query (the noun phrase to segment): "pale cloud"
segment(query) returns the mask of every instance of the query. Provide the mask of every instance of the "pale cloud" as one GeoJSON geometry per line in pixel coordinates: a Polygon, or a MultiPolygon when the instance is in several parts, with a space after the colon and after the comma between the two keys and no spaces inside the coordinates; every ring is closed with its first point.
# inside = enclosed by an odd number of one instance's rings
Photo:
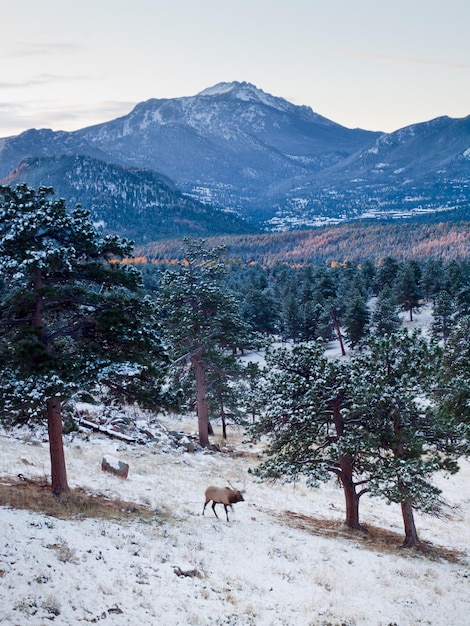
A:
{"type": "Polygon", "coordinates": [[[84,48],[80,44],[65,42],[21,42],[7,49],[1,49],[1,57],[14,58],[27,57],[31,56],[36,57],[42,55],[54,55],[70,54],[80,52],[84,48]]]}
{"type": "Polygon", "coordinates": [[[79,81],[98,80],[100,79],[97,77],[82,75],[84,76],[68,75],[44,74],[40,74],[33,77],[20,81],[0,81],[0,89],[19,89],[58,83],[63,82],[79,81]]]}

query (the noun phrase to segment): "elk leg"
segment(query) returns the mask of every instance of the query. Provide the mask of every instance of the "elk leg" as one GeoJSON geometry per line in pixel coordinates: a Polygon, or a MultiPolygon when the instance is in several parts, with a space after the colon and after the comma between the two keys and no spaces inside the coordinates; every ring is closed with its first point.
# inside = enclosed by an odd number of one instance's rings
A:
{"type": "Polygon", "coordinates": [[[215,510],[215,508],[216,502],[213,502],[212,507],[214,513],[217,518],[218,518],[218,516],[215,510]]]}
{"type": "Polygon", "coordinates": [[[229,521],[228,513],[228,509],[227,505],[224,504],[226,515],[227,521],[229,521]]]}

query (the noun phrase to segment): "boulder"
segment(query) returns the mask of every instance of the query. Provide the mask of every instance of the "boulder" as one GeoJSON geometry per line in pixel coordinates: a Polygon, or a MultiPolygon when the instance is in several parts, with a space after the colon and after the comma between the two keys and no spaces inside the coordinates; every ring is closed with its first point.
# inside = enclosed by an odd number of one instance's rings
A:
{"type": "Polygon", "coordinates": [[[101,469],[106,472],[110,473],[123,479],[127,479],[129,471],[129,465],[112,456],[107,455],[103,457],[102,462],[101,469]]]}

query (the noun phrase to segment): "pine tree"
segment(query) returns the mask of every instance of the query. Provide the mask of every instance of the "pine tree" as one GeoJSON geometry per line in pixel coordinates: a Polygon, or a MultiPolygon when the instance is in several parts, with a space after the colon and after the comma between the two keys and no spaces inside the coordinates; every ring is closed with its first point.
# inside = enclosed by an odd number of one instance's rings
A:
{"type": "Polygon", "coordinates": [[[376,279],[377,271],[375,266],[371,260],[366,259],[360,266],[361,274],[364,285],[368,293],[372,294],[376,293],[375,290],[376,279]]]}
{"type": "Polygon", "coordinates": [[[462,434],[467,444],[466,454],[470,453],[470,327],[470,316],[463,316],[456,324],[449,336],[445,345],[438,390],[439,410],[443,416],[449,416],[460,425],[462,434]]]}
{"type": "Polygon", "coordinates": [[[182,368],[189,366],[194,374],[196,397],[196,406],[200,445],[206,448],[209,444],[209,411],[207,395],[207,374],[209,370],[217,370],[222,360],[227,359],[227,354],[247,344],[251,337],[249,329],[240,317],[238,303],[234,296],[223,288],[222,281],[225,271],[222,255],[226,251],[223,247],[206,249],[204,240],[193,240],[185,239],[186,248],[185,257],[175,268],[165,271],[161,278],[159,299],[160,312],[165,332],[174,360],[175,367],[182,368]]]}
{"type": "Polygon", "coordinates": [[[349,409],[349,419],[361,419],[364,426],[363,438],[369,440],[369,449],[377,451],[368,468],[369,486],[372,494],[384,497],[390,502],[396,502],[401,506],[405,532],[404,547],[418,546],[419,539],[414,520],[413,508],[432,513],[441,491],[431,482],[433,474],[441,470],[455,472],[458,468],[454,458],[460,451],[453,444],[456,432],[451,423],[440,419],[432,404],[440,360],[440,352],[436,345],[427,341],[418,331],[409,334],[405,329],[394,335],[370,339],[367,352],[354,355],[351,362],[351,384],[354,391],[354,401],[349,409]]]}
{"type": "Polygon", "coordinates": [[[242,425],[246,424],[246,418],[243,408],[243,379],[244,369],[240,362],[233,358],[231,354],[220,355],[217,363],[213,363],[206,373],[207,389],[207,400],[210,419],[220,419],[222,426],[222,438],[227,441],[227,425],[229,420],[232,424],[242,425]]]}
{"type": "Polygon", "coordinates": [[[329,300],[336,298],[338,290],[338,276],[330,269],[324,267],[320,267],[315,274],[315,288],[316,292],[321,294],[322,298],[329,300]]]}
{"type": "Polygon", "coordinates": [[[395,298],[391,289],[387,284],[377,297],[371,318],[373,329],[373,335],[382,336],[392,334],[399,330],[401,326],[401,322],[395,298]]]}
{"type": "Polygon", "coordinates": [[[114,261],[132,253],[131,243],[116,236],[100,237],[91,222],[89,212],[78,206],[69,213],[62,199],[53,199],[53,189],[42,187],[36,191],[21,184],[14,189],[0,186],[0,268],[6,287],[1,293],[0,356],[1,374],[0,397],[0,416],[4,422],[47,418],[51,461],[52,489],[55,494],[69,492],[62,438],[62,404],[79,390],[95,391],[98,384],[106,386],[108,394],[126,401],[157,402],[164,371],[164,357],[154,305],[142,292],[140,276],[133,268],[114,261]]]}
{"type": "Polygon", "coordinates": [[[376,289],[379,293],[387,284],[392,289],[395,287],[398,273],[400,269],[400,265],[396,259],[392,257],[384,257],[376,271],[376,289]]]}
{"type": "Polygon", "coordinates": [[[320,321],[324,313],[323,306],[319,303],[315,303],[314,300],[310,300],[302,304],[300,311],[301,321],[301,326],[300,337],[301,341],[306,342],[319,338],[321,330],[320,325],[320,321]]]}
{"type": "Polygon", "coordinates": [[[470,316],[470,284],[466,283],[458,292],[456,298],[456,317],[470,316]]]}
{"type": "Polygon", "coordinates": [[[265,334],[274,334],[278,329],[280,321],[279,310],[280,306],[271,287],[267,286],[261,288],[252,283],[243,296],[243,301],[240,308],[240,313],[242,317],[251,327],[254,331],[265,334]]]}
{"type": "Polygon", "coordinates": [[[456,296],[466,283],[462,266],[455,260],[451,260],[445,268],[442,286],[451,296],[456,296]]]}
{"type": "Polygon", "coordinates": [[[446,341],[455,323],[455,316],[456,308],[451,297],[447,292],[443,290],[436,297],[434,305],[432,309],[433,315],[432,332],[433,336],[440,338],[446,341]]]}
{"type": "Polygon", "coordinates": [[[291,339],[294,341],[300,341],[302,333],[302,317],[299,305],[295,295],[290,295],[285,303],[283,310],[283,337],[286,339],[291,339]]]}
{"type": "Polygon", "coordinates": [[[349,368],[347,361],[327,359],[320,341],[295,345],[291,350],[284,349],[272,350],[267,353],[267,364],[260,383],[259,399],[265,410],[252,430],[254,437],[266,436],[268,443],[265,453],[267,458],[254,472],[263,479],[280,479],[288,483],[304,475],[308,484],[314,487],[334,474],[341,483],[344,492],[346,509],[345,522],[350,528],[360,528],[359,517],[359,499],[366,489],[362,480],[362,460],[368,458],[364,452],[360,418],[349,421],[344,418],[344,410],[352,400],[348,390],[349,368]]]}
{"type": "Polygon", "coordinates": [[[404,311],[408,311],[409,315],[409,320],[413,322],[413,312],[419,309],[422,296],[422,292],[420,286],[420,275],[415,264],[411,262],[407,262],[402,268],[397,277],[397,280],[395,288],[395,293],[398,303],[404,311]]]}
{"type": "Polygon", "coordinates": [[[260,378],[260,368],[258,363],[254,362],[248,362],[245,366],[242,381],[241,393],[239,397],[239,405],[244,415],[249,415],[251,418],[251,424],[255,424],[257,417],[261,414],[263,403],[258,394],[258,389],[260,378]]]}
{"type": "Polygon", "coordinates": [[[444,281],[444,271],[442,261],[433,259],[428,259],[424,265],[423,269],[421,282],[423,290],[423,295],[426,300],[434,301],[437,295],[441,291],[444,281]]]}
{"type": "Polygon", "coordinates": [[[342,319],[343,323],[350,346],[353,348],[359,344],[363,340],[366,335],[370,318],[370,312],[366,300],[357,287],[352,290],[347,301],[342,319]]]}
{"type": "Polygon", "coordinates": [[[334,301],[325,300],[327,301],[318,301],[316,305],[316,311],[318,314],[316,329],[316,338],[320,338],[325,342],[333,341],[335,332],[334,321],[334,301]]]}

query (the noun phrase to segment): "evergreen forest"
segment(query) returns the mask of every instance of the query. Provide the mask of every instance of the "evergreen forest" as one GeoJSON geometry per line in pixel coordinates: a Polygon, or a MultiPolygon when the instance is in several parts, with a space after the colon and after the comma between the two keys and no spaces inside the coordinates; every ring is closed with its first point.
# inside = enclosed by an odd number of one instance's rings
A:
{"type": "MultiPolygon", "coordinates": [[[[463,213],[459,220],[459,212],[442,213],[431,216],[408,219],[355,221],[311,229],[252,234],[228,235],[206,238],[208,247],[226,246],[231,263],[256,263],[269,267],[282,263],[293,265],[303,265],[307,264],[332,266],[337,263],[347,263],[358,264],[367,261],[380,264],[383,258],[390,256],[401,262],[414,260],[424,262],[429,259],[440,260],[447,263],[453,260],[464,260],[470,258],[470,224],[467,213],[463,213]]],[[[136,255],[156,263],[167,262],[182,258],[183,250],[180,239],[154,242],[136,247],[136,255]]]]}

